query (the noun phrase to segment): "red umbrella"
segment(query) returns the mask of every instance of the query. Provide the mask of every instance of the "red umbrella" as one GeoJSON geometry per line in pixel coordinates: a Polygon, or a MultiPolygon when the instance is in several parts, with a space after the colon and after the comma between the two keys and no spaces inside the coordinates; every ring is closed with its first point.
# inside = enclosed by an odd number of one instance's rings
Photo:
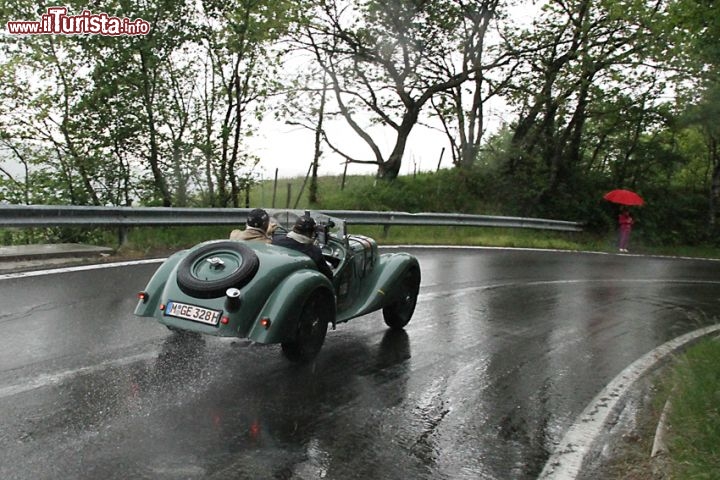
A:
{"type": "Polygon", "coordinates": [[[623,205],[632,206],[640,206],[644,204],[644,200],[637,194],[629,190],[621,189],[617,189],[609,192],[605,194],[603,198],[611,202],[623,205]]]}

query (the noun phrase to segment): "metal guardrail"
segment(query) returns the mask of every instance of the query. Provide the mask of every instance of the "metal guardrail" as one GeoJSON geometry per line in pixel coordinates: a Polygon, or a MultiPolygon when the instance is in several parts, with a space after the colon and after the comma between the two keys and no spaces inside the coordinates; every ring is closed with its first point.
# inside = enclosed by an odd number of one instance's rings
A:
{"type": "MultiPolygon", "coordinates": [[[[25,228],[67,226],[106,227],[215,225],[243,225],[250,209],[244,208],[211,208],[121,207],[0,205],[0,227],[20,227],[25,228]]],[[[456,226],[524,228],[564,231],[583,231],[583,223],[576,222],[531,218],[440,213],[373,212],[346,210],[321,210],[325,214],[344,219],[348,225],[421,226],[456,226]]]]}
{"type": "Polygon", "coordinates": [[[545,219],[517,217],[476,215],[449,213],[422,213],[388,212],[342,211],[336,210],[334,211],[323,211],[329,215],[346,219],[348,224],[365,225],[394,225],[417,226],[460,226],[483,227],[526,228],[565,231],[583,231],[583,223],[545,219]]]}

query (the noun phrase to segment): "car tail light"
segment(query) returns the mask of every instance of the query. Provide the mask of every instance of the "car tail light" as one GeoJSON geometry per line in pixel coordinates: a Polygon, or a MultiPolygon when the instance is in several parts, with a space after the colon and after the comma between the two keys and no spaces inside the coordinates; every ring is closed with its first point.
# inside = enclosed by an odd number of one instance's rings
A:
{"type": "Polygon", "coordinates": [[[260,435],[261,431],[261,429],[259,421],[255,420],[250,426],[249,431],[250,436],[254,439],[258,439],[260,435]]]}
{"type": "Polygon", "coordinates": [[[221,324],[226,325],[228,324],[230,319],[229,318],[228,316],[223,316],[220,321],[221,324]]]}
{"type": "Polygon", "coordinates": [[[260,321],[260,325],[266,329],[269,329],[271,325],[271,321],[269,317],[262,317],[260,321]]]}
{"type": "Polygon", "coordinates": [[[142,291],[137,294],[137,298],[143,302],[144,303],[146,303],[148,301],[149,297],[148,293],[144,291],[142,291]]]}
{"type": "Polygon", "coordinates": [[[164,304],[160,304],[159,310],[160,309],[162,311],[164,311],[166,307],[166,305],[164,304]]]}

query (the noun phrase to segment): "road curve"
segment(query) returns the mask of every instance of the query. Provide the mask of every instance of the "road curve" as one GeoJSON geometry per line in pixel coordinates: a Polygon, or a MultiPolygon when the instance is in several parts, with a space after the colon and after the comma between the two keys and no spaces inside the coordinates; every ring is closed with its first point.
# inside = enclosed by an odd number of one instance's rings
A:
{"type": "Polygon", "coordinates": [[[156,262],[46,274],[3,275],[0,279],[1,313],[0,372],[0,479],[114,478],[427,479],[535,479],[589,403],[629,365],[674,338],[716,323],[720,291],[720,262],[635,256],[522,250],[406,248],[420,259],[423,277],[416,315],[403,333],[388,332],[379,314],[369,315],[331,331],[319,357],[311,366],[299,367],[285,362],[276,346],[262,347],[242,341],[211,338],[183,342],[156,323],[132,316],[135,297],[157,266],[156,262]]]}

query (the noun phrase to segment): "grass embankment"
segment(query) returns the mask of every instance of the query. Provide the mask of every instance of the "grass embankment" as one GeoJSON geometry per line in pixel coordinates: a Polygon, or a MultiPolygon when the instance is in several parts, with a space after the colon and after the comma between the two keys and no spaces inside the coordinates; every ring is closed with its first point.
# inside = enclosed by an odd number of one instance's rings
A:
{"type": "Polygon", "coordinates": [[[607,480],[720,480],[720,339],[707,337],[676,357],[661,373],[655,383],[654,394],[645,409],[638,414],[638,419],[633,434],[624,436],[619,446],[615,448],[618,453],[603,470],[607,480]],[[659,419],[665,409],[666,413],[665,447],[667,451],[653,458],[650,457],[659,419]]]}
{"type": "MultiPolygon", "coordinates": [[[[474,214],[518,216],[512,196],[492,194],[492,182],[453,170],[442,170],[438,173],[424,173],[400,178],[393,184],[376,180],[373,175],[323,176],[318,178],[318,201],[312,204],[309,199],[309,186],[303,177],[261,181],[250,190],[249,206],[268,208],[308,208],[328,210],[368,210],[422,212],[458,212],[474,214]]],[[[349,232],[373,236],[381,245],[404,244],[459,245],[616,252],[617,237],[611,207],[601,200],[596,200],[594,209],[603,207],[609,216],[607,229],[594,227],[594,233],[561,232],[527,229],[429,227],[391,227],[387,233],[381,226],[349,226],[349,232]]],[[[182,249],[209,239],[227,238],[232,226],[214,227],[148,227],[131,229],[121,253],[139,256],[182,249]]],[[[0,243],[7,245],[33,243],[54,243],[75,242],[118,247],[118,233],[112,229],[56,228],[42,229],[0,229],[0,243]]],[[[648,224],[640,215],[638,227],[634,229],[630,248],[632,253],[714,258],[720,258],[720,248],[713,246],[682,246],[682,242],[674,241],[668,247],[654,238],[648,224]]],[[[586,221],[593,216],[586,210],[577,208],[545,217],[561,220],[586,221]]]]}
{"type": "MultiPolygon", "coordinates": [[[[488,215],[518,215],[509,209],[509,203],[478,196],[470,188],[472,181],[460,181],[449,172],[441,171],[443,175],[425,174],[400,178],[399,184],[393,187],[378,181],[371,175],[323,176],[318,178],[319,203],[309,203],[309,186],[302,177],[278,179],[277,184],[272,180],[264,180],[251,189],[250,205],[266,208],[310,208],[330,210],[369,210],[423,212],[458,212],[488,215]]],[[[549,231],[530,229],[429,227],[391,227],[387,233],[379,226],[349,226],[349,232],[374,237],[381,245],[414,244],[441,245],[459,245],[617,252],[617,235],[613,223],[605,234],[549,231]]],[[[210,238],[225,238],[232,227],[192,229],[171,228],[155,229],[137,229],[130,232],[128,247],[142,251],[164,245],[174,247],[188,246],[210,238]]],[[[634,253],[713,258],[720,258],[720,249],[713,246],[659,246],[645,239],[646,233],[641,226],[634,231],[630,249],[634,253]]],[[[582,221],[587,219],[570,217],[551,217],[559,220],[582,221]]]]}
{"type": "MultiPolygon", "coordinates": [[[[366,235],[376,239],[380,245],[399,245],[406,244],[429,245],[451,245],[550,249],[617,253],[614,233],[602,237],[583,232],[565,232],[525,229],[470,227],[430,227],[394,226],[385,231],[382,226],[359,226],[349,225],[349,233],[366,235]]],[[[186,248],[206,240],[227,238],[233,226],[219,226],[217,227],[164,227],[160,228],[146,227],[136,228],[129,231],[127,244],[121,248],[121,252],[136,252],[142,254],[158,251],[172,251],[186,248]]],[[[667,255],[703,258],[720,258],[720,249],[700,246],[686,247],[660,247],[638,244],[630,250],[634,253],[654,255],[667,255]]],[[[98,244],[111,246],[117,241],[110,231],[99,240],[98,244]]]]}
{"type": "Polygon", "coordinates": [[[671,473],[674,479],[720,479],[720,341],[716,338],[704,340],[690,349],[679,358],[673,369],[673,374],[667,381],[666,388],[671,388],[671,407],[669,411],[670,432],[668,449],[671,462],[671,473]]]}
{"type": "MultiPolygon", "coordinates": [[[[530,230],[461,227],[391,227],[387,232],[380,226],[349,226],[349,233],[366,235],[376,239],[380,245],[418,244],[431,245],[456,245],[535,248],[552,249],[580,250],[601,248],[600,243],[588,235],[580,233],[554,232],[530,230]]],[[[174,250],[187,247],[205,240],[227,238],[232,226],[220,227],[165,227],[161,229],[148,227],[132,229],[128,235],[128,243],[123,249],[127,251],[150,251],[162,249],[174,250]]]]}

